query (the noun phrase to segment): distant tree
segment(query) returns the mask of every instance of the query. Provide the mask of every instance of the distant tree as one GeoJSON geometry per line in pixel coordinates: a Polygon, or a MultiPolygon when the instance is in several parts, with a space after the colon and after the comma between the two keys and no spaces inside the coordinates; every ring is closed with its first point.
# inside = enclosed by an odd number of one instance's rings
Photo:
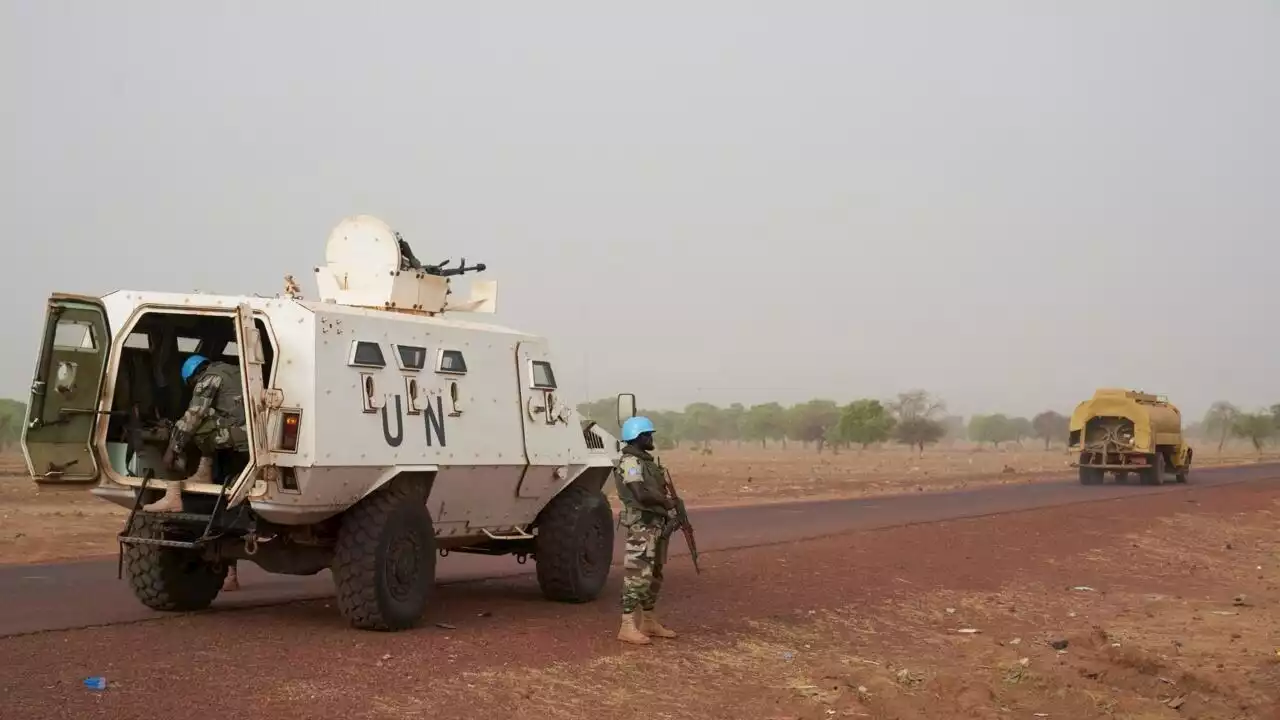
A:
{"type": "Polygon", "coordinates": [[[1055,439],[1065,441],[1069,432],[1069,418],[1057,412],[1050,410],[1038,414],[1031,420],[1032,436],[1043,440],[1046,451],[1055,439]]]}
{"type": "Polygon", "coordinates": [[[899,443],[917,448],[922,456],[926,445],[935,443],[945,435],[945,429],[941,422],[920,416],[904,420],[898,421],[893,432],[893,436],[899,443]]]}
{"type": "Polygon", "coordinates": [[[1021,447],[1023,440],[1034,437],[1034,429],[1030,420],[1024,417],[1015,417],[1010,420],[1011,431],[1013,435],[1013,441],[1021,447]]]}
{"type": "Polygon", "coordinates": [[[843,408],[835,428],[835,436],[843,442],[857,444],[864,449],[873,444],[889,440],[896,423],[895,419],[878,399],[861,399],[851,403],[843,408]]]}
{"type": "Polygon", "coordinates": [[[1270,407],[1270,413],[1274,421],[1274,425],[1275,425],[1277,429],[1280,429],[1280,404],[1275,404],[1270,407]]]}
{"type": "Polygon", "coordinates": [[[1000,443],[1017,440],[1017,429],[1013,420],[1003,414],[998,413],[989,415],[973,415],[968,426],[969,439],[981,443],[990,443],[998,449],[1000,443]]]}
{"type": "Polygon", "coordinates": [[[6,399],[0,399],[0,451],[8,450],[20,440],[22,429],[26,415],[26,405],[18,401],[6,399]]]}
{"type": "Polygon", "coordinates": [[[917,448],[923,454],[925,446],[936,442],[944,436],[946,431],[942,423],[935,418],[946,411],[945,402],[923,390],[917,389],[897,394],[897,399],[890,402],[888,407],[897,420],[893,434],[897,442],[917,448]]]}
{"type": "Polygon", "coordinates": [[[1277,431],[1274,418],[1268,411],[1258,413],[1239,413],[1233,422],[1232,431],[1235,436],[1249,440],[1257,452],[1261,453],[1263,444],[1276,435],[1277,431]]]}
{"type": "Polygon", "coordinates": [[[687,405],[683,412],[683,437],[689,441],[707,448],[712,440],[722,439],[725,435],[723,410],[713,404],[702,402],[697,402],[687,405]]]}
{"type": "Polygon", "coordinates": [[[1242,414],[1237,407],[1226,401],[1219,401],[1212,404],[1205,416],[1203,423],[1205,430],[1210,436],[1218,438],[1218,453],[1222,452],[1226,439],[1234,433],[1236,419],[1242,414]]]}
{"type": "Polygon", "coordinates": [[[939,421],[942,425],[944,429],[944,437],[952,439],[964,439],[967,433],[967,425],[964,417],[960,415],[947,415],[939,421]]]}
{"type": "Polygon", "coordinates": [[[781,441],[785,444],[785,438],[787,430],[787,412],[780,404],[773,402],[751,406],[744,415],[742,421],[742,437],[752,442],[760,442],[762,447],[766,447],[769,440],[781,441]]]}
{"type": "Polygon", "coordinates": [[[813,442],[817,444],[817,452],[821,453],[827,439],[829,430],[837,424],[840,418],[840,407],[833,401],[816,399],[792,407],[788,412],[788,436],[805,443],[813,442]]]}
{"type": "Polygon", "coordinates": [[[678,448],[685,439],[684,435],[685,423],[683,414],[675,411],[646,410],[641,413],[653,420],[655,427],[654,441],[658,449],[665,450],[678,448]]]}
{"type": "Polygon", "coordinates": [[[746,411],[742,403],[734,403],[720,412],[720,439],[724,441],[735,441],[740,445],[743,438],[743,425],[746,411]]]}
{"type": "Polygon", "coordinates": [[[616,436],[621,431],[616,419],[617,409],[616,398],[604,398],[579,404],[576,409],[581,416],[598,424],[604,430],[616,436]]]}
{"type": "Polygon", "coordinates": [[[938,414],[945,412],[946,408],[945,402],[932,396],[924,390],[917,389],[898,394],[897,399],[889,403],[889,409],[900,422],[920,418],[934,420],[938,414]]]}

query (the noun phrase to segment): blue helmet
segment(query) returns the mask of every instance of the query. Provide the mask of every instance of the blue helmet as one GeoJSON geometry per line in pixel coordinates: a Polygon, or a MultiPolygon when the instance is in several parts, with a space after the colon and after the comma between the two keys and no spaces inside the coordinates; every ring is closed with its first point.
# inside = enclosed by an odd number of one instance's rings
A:
{"type": "Polygon", "coordinates": [[[625,442],[630,442],[645,432],[654,432],[655,428],[652,422],[649,418],[641,416],[634,416],[625,421],[621,429],[621,439],[625,442]]]}
{"type": "Polygon", "coordinates": [[[181,375],[184,382],[188,382],[200,365],[208,361],[208,358],[198,354],[193,354],[185,361],[181,369],[181,375]]]}

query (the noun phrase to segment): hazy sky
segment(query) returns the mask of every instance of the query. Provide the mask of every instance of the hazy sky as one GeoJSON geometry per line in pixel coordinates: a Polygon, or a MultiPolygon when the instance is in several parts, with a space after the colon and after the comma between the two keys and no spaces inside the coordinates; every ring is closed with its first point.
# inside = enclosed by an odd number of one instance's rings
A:
{"type": "Polygon", "coordinates": [[[1270,1],[657,3],[644,10],[612,3],[242,2],[8,0],[2,4],[4,174],[6,352],[0,355],[0,395],[25,396],[47,294],[54,290],[102,293],[118,288],[275,294],[290,271],[310,294],[328,230],[347,214],[374,213],[402,231],[422,260],[485,261],[500,288],[496,321],[549,336],[571,390],[597,395],[631,389],[646,406],[887,396],[916,386],[940,393],[955,412],[1067,410],[1098,386],[1136,386],[1167,394],[1192,415],[1220,397],[1250,406],[1280,402],[1280,5],[1270,1]]]}

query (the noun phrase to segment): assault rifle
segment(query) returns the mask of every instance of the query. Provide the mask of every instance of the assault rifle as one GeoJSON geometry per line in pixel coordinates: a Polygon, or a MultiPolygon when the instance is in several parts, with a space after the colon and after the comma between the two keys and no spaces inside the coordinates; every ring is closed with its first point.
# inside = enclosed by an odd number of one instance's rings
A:
{"type": "Polygon", "coordinates": [[[682,530],[684,536],[696,571],[700,575],[700,569],[698,565],[698,553],[693,529],[688,517],[684,502],[678,495],[669,471],[664,467],[665,480],[664,489],[669,498],[675,502],[676,518],[665,525],[663,532],[664,539],[669,539],[676,529],[682,530]]]}

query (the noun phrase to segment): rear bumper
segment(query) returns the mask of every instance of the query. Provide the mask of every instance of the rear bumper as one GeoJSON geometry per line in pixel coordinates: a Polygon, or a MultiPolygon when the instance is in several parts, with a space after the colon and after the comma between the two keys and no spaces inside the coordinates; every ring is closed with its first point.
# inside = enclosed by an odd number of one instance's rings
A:
{"type": "Polygon", "coordinates": [[[1075,462],[1071,463],[1071,467],[1078,467],[1108,470],[1144,470],[1153,467],[1156,455],[1152,453],[1136,451],[1082,451],[1075,462]]]}

